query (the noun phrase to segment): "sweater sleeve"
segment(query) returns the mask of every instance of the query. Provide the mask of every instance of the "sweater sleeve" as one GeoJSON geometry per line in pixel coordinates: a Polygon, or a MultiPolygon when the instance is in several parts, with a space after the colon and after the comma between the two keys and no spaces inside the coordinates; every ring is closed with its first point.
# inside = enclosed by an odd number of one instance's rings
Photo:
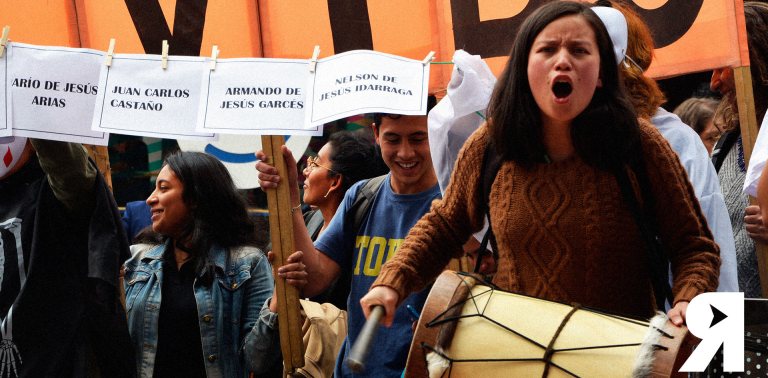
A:
{"type": "Polygon", "coordinates": [[[55,196],[66,208],[71,214],[89,214],[95,203],[94,191],[97,171],[95,167],[88,159],[88,153],[82,145],[75,143],[68,143],[37,139],[29,139],[36,151],[41,167],[48,177],[50,186],[55,196]]]}
{"type": "Polygon", "coordinates": [[[695,296],[701,293],[716,290],[718,283],[718,275],[720,264],[719,249],[714,240],[692,186],[685,171],[675,153],[657,130],[648,124],[641,121],[642,140],[646,168],[655,203],[653,209],[662,243],[672,265],[674,302],[689,301],[695,296]]]}
{"type": "Polygon", "coordinates": [[[405,299],[408,294],[423,288],[437,277],[451,258],[461,256],[462,246],[473,232],[480,230],[483,224],[483,215],[478,208],[482,195],[479,180],[485,149],[488,142],[487,126],[483,125],[471,135],[460,152],[443,199],[434,202],[430,211],[415,224],[393,258],[384,265],[380,274],[372,286],[389,286],[398,292],[401,300],[405,299]]]}

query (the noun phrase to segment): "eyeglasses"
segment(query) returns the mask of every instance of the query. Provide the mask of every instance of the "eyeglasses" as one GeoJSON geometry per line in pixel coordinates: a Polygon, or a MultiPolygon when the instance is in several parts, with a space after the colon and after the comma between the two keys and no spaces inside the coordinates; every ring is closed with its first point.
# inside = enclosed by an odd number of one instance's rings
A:
{"type": "Polygon", "coordinates": [[[319,160],[317,157],[309,156],[307,159],[307,163],[306,168],[309,172],[313,171],[315,168],[319,167],[324,168],[327,170],[336,174],[338,174],[339,173],[326,166],[319,164],[318,161],[319,160]]]}

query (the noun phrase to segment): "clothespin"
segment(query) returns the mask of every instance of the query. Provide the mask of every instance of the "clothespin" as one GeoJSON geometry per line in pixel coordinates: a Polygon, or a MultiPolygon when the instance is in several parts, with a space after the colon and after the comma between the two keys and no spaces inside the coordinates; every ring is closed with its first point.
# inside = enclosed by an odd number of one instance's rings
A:
{"type": "Polygon", "coordinates": [[[112,63],[116,41],[113,37],[110,40],[108,49],[107,54],[105,60],[105,66],[110,67],[112,63]]]}
{"type": "Polygon", "coordinates": [[[10,26],[6,25],[3,29],[2,34],[2,36],[0,40],[0,57],[1,59],[4,55],[8,41],[9,32],[10,30],[10,26]]]}
{"type": "Polygon", "coordinates": [[[219,53],[219,50],[217,45],[213,45],[212,49],[210,65],[209,67],[211,71],[215,70],[219,53]]]}
{"type": "Polygon", "coordinates": [[[309,69],[310,73],[314,73],[316,69],[317,60],[320,52],[320,48],[317,44],[314,48],[313,54],[311,59],[309,69]]]}
{"type": "Polygon", "coordinates": [[[428,64],[434,59],[435,53],[434,51],[430,51],[427,55],[422,62],[424,66],[428,64]]]}
{"type": "Polygon", "coordinates": [[[168,59],[169,45],[167,40],[163,40],[162,43],[162,61],[161,59],[162,65],[162,69],[167,69],[168,63],[168,59]]]}

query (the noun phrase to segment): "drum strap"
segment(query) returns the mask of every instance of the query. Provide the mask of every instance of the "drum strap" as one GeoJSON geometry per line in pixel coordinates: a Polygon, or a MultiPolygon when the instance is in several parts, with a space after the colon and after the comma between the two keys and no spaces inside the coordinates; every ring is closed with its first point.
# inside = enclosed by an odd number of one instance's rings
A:
{"type": "Polygon", "coordinates": [[[673,302],[673,296],[669,281],[669,259],[665,252],[658,234],[658,228],[656,222],[650,215],[654,205],[654,200],[646,174],[644,161],[636,162],[635,173],[644,202],[641,206],[633,189],[626,169],[618,169],[616,177],[623,196],[627,202],[634,217],[647,251],[648,268],[656,302],[657,309],[664,310],[666,301],[672,306],[673,302]]]}
{"type": "Polygon", "coordinates": [[[552,357],[555,352],[554,346],[558,337],[573,314],[581,308],[581,305],[577,303],[574,303],[572,308],[566,316],[562,320],[560,324],[552,338],[547,346],[543,359],[544,359],[545,365],[542,375],[542,377],[547,377],[549,369],[552,363],[552,357]]]}
{"type": "Polygon", "coordinates": [[[483,158],[483,166],[480,174],[480,178],[479,182],[482,183],[482,201],[479,206],[485,216],[488,227],[479,247],[476,252],[476,259],[473,273],[479,273],[483,255],[487,253],[487,248],[490,243],[494,260],[498,262],[498,249],[492,227],[490,216],[489,206],[491,187],[495,180],[500,167],[503,162],[502,158],[495,150],[493,143],[489,140],[486,146],[483,158]]]}

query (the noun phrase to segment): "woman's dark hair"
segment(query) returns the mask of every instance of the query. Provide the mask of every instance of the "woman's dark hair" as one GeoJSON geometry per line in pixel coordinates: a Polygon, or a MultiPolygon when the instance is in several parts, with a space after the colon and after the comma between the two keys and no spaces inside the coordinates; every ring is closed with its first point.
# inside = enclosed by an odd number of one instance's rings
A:
{"type": "Polygon", "coordinates": [[[566,16],[580,15],[589,23],[594,32],[599,51],[602,87],[598,88],[586,109],[573,120],[571,134],[576,152],[586,163],[598,168],[613,171],[637,159],[640,135],[636,114],[619,80],[618,69],[612,47],[612,43],[602,22],[590,8],[590,4],[567,1],[552,1],[533,12],[522,24],[516,36],[509,60],[495,87],[488,109],[492,147],[506,160],[513,160],[526,167],[545,160],[546,150],[543,143],[543,134],[540,111],[531,91],[527,75],[528,60],[533,42],[540,32],[553,21],[566,16]]]}
{"type": "Polygon", "coordinates": [[[380,155],[375,148],[375,143],[371,137],[359,131],[354,132],[348,131],[340,131],[332,134],[328,142],[331,147],[330,161],[332,171],[328,171],[329,176],[335,176],[337,173],[342,175],[342,187],[343,193],[358,181],[369,178],[385,174],[388,170],[380,155]]]}
{"type": "Polygon", "coordinates": [[[164,165],[169,167],[184,186],[182,199],[190,211],[190,222],[184,226],[177,242],[179,247],[190,253],[199,270],[208,264],[208,254],[213,244],[226,248],[255,243],[254,224],[248,215],[246,202],[238,193],[231,177],[225,166],[213,156],[198,152],[179,151],[167,157],[164,165]]]}

